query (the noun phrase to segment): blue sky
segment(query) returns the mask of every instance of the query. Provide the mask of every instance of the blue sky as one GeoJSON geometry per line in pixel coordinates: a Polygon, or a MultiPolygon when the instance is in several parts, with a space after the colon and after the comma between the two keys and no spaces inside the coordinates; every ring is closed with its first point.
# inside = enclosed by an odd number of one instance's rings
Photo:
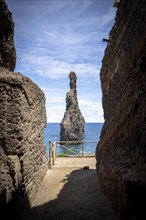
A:
{"type": "Polygon", "coordinates": [[[69,72],[74,71],[77,75],[77,92],[79,107],[84,117],[86,122],[103,122],[104,120],[103,116],[101,87],[99,74],[106,45],[107,44],[102,42],[102,38],[108,38],[112,25],[113,27],[116,10],[113,6],[113,0],[31,0],[6,0],[9,10],[12,12],[15,25],[15,35],[14,40],[17,53],[17,60],[15,72],[20,72],[34,81],[43,91],[45,94],[46,100],[47,122],[61,122],[65,111],[66,105],[65,100],[66,94],[69,90],[69,72]]]}

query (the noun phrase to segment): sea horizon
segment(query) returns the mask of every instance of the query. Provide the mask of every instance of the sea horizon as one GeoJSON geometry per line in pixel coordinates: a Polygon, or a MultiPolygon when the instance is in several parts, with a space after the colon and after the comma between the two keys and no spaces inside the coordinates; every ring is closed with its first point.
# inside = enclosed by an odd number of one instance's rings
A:
{"type": "MultiPolygon", "coordinates": [[[[100,138],[100,134],[102,129],[102,127],[104,123],[100,122],[86,122],[85,125],[85,133],[83,139],[83,141],[87,141],[91,140],[95,142],[93,143],[85,143],[85,153],[95,152],[95,150],[97,146],[97,144],[100,138]]],[[[54,122],[48,122],[44,130],[44,144],[46,145],[46,149],[47,155],[48,157],[49,151],[49,141],[59,141],[60,139],[60,124],[62,123],[54,122]]],[[[78,147],[77,150],[78,153],[80,151],[80,147],[78,147]]]]}

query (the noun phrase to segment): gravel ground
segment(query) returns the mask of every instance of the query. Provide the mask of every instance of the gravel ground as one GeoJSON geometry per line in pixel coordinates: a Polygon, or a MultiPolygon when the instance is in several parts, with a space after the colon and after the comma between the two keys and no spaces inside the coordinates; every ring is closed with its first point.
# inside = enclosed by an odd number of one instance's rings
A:
{"type": "Polygon", "coordinates": [[[41,184],[34,200],[31,207],[34,219],[39,220],[117,220],[111,208],[107,203],[104,196],[101,192],[99,188],[98,180],[97,175],[95,168],[95,164],[96,162],[94,157],[89,158],[57,158],[54,165],[51,170],[49,169],[44,179],[41,184]]]}

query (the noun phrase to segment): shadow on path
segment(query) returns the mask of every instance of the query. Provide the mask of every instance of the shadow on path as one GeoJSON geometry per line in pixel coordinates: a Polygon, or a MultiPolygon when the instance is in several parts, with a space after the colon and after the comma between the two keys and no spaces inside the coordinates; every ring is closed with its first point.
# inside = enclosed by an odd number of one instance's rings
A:
{"type": "Polygon", "coordinates": [[[84,170],[83,168],[79,170],[74,170],[62,180],[65,183],[63,188],[60,192],[57,198],[44,204],[40,206],[34,207],[32,208],[32,212],[34,216],[34,219],[41,220],[117,220],[112,210],[108,205],[104,197],[99,188],[97,175],[95,169],[84,170]]]}

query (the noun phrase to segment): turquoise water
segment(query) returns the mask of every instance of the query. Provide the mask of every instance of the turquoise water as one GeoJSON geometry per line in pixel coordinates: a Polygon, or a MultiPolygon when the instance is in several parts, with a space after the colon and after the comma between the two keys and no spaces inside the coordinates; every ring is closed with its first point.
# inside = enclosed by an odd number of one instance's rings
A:
{"type": "MultiPolygon", "coordinates": [[[[96,142],[94,143],[85,143],[84,147],[85,151],[85,155],[86,154],[94,153],[98,142],[100,137],[101,130],[103,125],[103,123],[86,123],[85,126],[85,133],[84,138],[83,140],[87,141],[92,140],[96,142]]],[[[59,141],[60,139],[60,123],[47,123],[47,125],[44,131],[44,142],[46,146],[47,157],[49,154],[49,141],[59,141]]],[[[80,153],[82,148],[82,146],[80,145],[76,145],[75,151],[76,153],[80,153]]],[[[59,146],[57,146],[57,151],[58,153],[62,153],[65,151],[63,147],[59,146]]]]}

